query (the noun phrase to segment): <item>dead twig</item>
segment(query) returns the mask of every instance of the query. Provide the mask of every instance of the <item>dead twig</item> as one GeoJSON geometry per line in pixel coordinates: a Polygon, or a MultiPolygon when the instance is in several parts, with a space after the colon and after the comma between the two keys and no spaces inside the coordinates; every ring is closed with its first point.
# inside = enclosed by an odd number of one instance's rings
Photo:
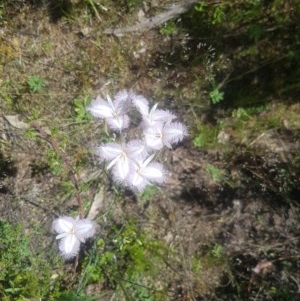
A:
{"type": "Polygon", "coordinates": [[[184,1],[181,3],[172,5],[168,10],[152,18],[145,19],[144,21],[139,22],[132,26],[124,28],[108,28],[104,30],[105,35],[106,34],[112,34],[117,36],[121,36],[124,34],[137,31],[144,31],[149,30],[153,28],[155,28],[168,21],[179,16],[189,10],[189,9],[193,4],[198,3],[198,0],[187,0],[189,1],[184,1]]]}

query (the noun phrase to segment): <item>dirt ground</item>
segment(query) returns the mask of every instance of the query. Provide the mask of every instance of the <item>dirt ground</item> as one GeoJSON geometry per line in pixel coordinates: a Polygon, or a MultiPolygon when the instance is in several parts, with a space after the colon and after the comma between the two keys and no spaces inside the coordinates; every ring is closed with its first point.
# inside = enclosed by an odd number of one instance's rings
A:
{"type": "MultiPolygon", "coordinates": [[[[99,20],[90,7],[78,1],[55,1],[27,2],[18,1],[14,7],[9,7],[10,20],[3,21],[0,30],[0,106],[1,112],[0,129],[1,139],[0,166],[0,219],[13,223],[21,222],[26,236],[36,235],[30,246],[38,253],[57,248],[50,225],[55,217],[76,210],[76,197],[67,184],[68,171],[61,159],[53,154],[53,145],[36,134],[33,123],[38,123],[59,145],[76,171],[80,183],[92,182],[88,189],[82,192],[82,197],[91,201],[85,213],[91,215],[91,205],[100,197],[102,201],[95,210],[95,219],[105,225],[102,218],[105,212],[111,211],[109,224],[120,224],[133,217],[137,219],[141,228],[162,241],[173,251],[155,281],[157,288],[163,281],[168,287],[167,300],[300,300],[299,221],[299,168],[300,107],[297,99],[275,99],[270,96],[269,109],[258,113],[244,124],[246,134],[240,140],[234,118],[221,106],[207,107],[208,59],[212,59],[208,47],[203,45],[206,58],[198,65],[189,63],[195,54],[186,37],[162,35],[158,28],[118,36],[103,33],[106,29],[121,23],[124,28],[163,9],[170,1],[160,4],[153,0],[153,7],[134,8],[124,15],[109,0],[98,6],[99,20]],[[158,188],[149,200],[126,190],[114,204],[114,188],[108,177],[104,178],[103,167],[93,156],[93,148],[104,135],[103,125],[91,120],[79,119],[74,107],[74,100],[117,91],[124,88],[133,89],[174,112],[189,127],[189,137],[173,149],[160,155],[170,175],[166,183],[158,188]],[[192,140],[197,135],[199,123],[214,125],[217,119],[226,122],[226,129],[219,130],[219,137],[226,137],[215,147],[196,147],[192,140]],[[273,116],[276,110],[280,111],[280,124],[254,131],[254,122],[263,124],[273,116]],[[34,75],[44,79],[43,88],[35,94],[28,83],[28,78],[34,75]],[[201,78],[203,91],[198,90],[195,75],[201,78]],[[208,166],[214,166],[221,174],[209,172],[208,166]],[[55,164],[58,160],[62,167],[55,175],[55,164]],[[197,268],[197,262],[201,262],[201,268],[197,268]]],[[[100,285],[94,284],[87,287],[87,293],[92,296],[98,292],[100,285]]],[[[223,59],[220,75],[232,67],[232,62],[223,59]]]]}

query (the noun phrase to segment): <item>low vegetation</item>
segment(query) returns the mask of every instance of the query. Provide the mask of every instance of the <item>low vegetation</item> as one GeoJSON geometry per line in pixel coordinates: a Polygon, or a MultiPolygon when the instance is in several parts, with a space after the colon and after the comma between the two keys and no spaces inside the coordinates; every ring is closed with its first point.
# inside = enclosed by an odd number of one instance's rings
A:
{"type": "MultiPolygon", "coordinates": [[[[181,14],[154,28],[126,33],[125,29],[172,9],[174,1],[108,0],[15,1],[3,0],[0,4],[0,196],[0,299],[6,301],[47,300],[123,300],[154,301],[185,300],[266,300],[275,301],[297,300],[299,292],[299,190],[300,168],[299,144],[300,132],[299,106],[300,72],[299,31],[300,1],[275,0],[195,1],[181,14]],[[114,182],[95,150],[99,145],[118,141],[118,133],[111,132],[105,121],[93,118],[87,109],[96,96],[114,95],[122,89],[132,90],[145,96],[150,103],[174,113],[188,128],[189,136],[170,150],[160,150],[157,155],[168,171],[168,178],[163,185],[153,185],[140,192],[133,191],[114,182]],[[60,216],[71,216],[76,218],[79,214],[94,221],[97,226],[96,234],[83,244],[77,257],[70,260],[61,259],[51,222],[60,216]],[[117,28],[125,31],[119,35],[105,33],[108,28],[117,28]]],[[[132,122],[137,128],[141,117],[133,115],[132,122]]]]}

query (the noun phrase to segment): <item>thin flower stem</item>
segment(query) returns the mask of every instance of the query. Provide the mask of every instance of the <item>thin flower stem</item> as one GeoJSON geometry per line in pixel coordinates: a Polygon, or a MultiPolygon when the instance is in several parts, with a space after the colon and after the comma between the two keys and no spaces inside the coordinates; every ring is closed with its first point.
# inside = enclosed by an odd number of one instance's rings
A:
{"type": "Polygon", "coordinates": [[[50,135],[45,132],[38,124],[34,122],[30,125],[39,133],[39,135],[49,143],[55,151],[62,159],[69,173],[69,176],[76,190],[76,196],[79,208],[79,216],[81,220],[83,217],[83,208],[79,185],[78,182],[77,175],[74,171],[69,161],[67,156],[59,147],[59,146],[56,141],[52,139],[50,135]]]}
{"type": "Polygon", "coordinates": [[[91,6],[94,11],[95,14],[99,21],[103,21],[102,20],[99,14],[94,2],[92,1],[94,0],[88,0],[88,2],[91,6]]]}

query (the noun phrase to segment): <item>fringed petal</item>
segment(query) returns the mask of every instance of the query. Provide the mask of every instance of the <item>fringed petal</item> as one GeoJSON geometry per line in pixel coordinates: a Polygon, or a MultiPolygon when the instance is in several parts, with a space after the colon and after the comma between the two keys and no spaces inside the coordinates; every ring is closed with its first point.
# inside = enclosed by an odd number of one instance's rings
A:
{"type": "Polygon", "coordinates": [[[135,95],[132,100],[132,101],[134,105],[138,110],[141,114],[143,116],[147,116],[149,113],[149,104],[148,100],[144,97],[140,95],[135,95]]]}
{"type": "Polygon", "coordinates": [[[108,102],[103,100],[102,98],[98,96],[95,100],[93,100],[91,104],[87,107],[87,111],[89,111],[94,117],[101,118],[108,118],[113,116],[113,109],[109,104],[108,102]]]}
{"type": "Polygon", "coordinates": [[[125,90],[121,90],[115,95],[114,100],[115,104],[118,109],[119,110],[125,114],[127,112],[131,105],[131,101],[135,96],[135,94],[131,91],[125,90]]]}
{"type": "Polygon", "coordinates": [[[52,226],[52,227],[56,232],[60,234],[63,233],[70,233],[74,227],[75,221],[72,217],[63,216],[65,217],[61,217],[53,221],[52,226]]]}
{"type": "Polygon", "coordinates": [[[187,128],[181,123],[172,123],[165,125],[165,126],[163,130],[163,140],[165,144],[169,143],[172,144],[177,143],[181,141],[188,135],[187,132],[187,128]]]}
{"type": "Polygon", "coordinates": [[[151,182],[160,183],[164,182],[165,176],[164,170],[162,164],[158,163],[150,163],[145,168],[141,169],[140,174],[149,181],[151,182]]]}
{"type": "Polygon", "coordinates": [[[147,154],[147,149],[144,141],[138,140],[133,140],[126,144],[126,152],[129,158],[134,159],[144,158],[147,154]]]}
{"type": "Polygon", "coordinates": [[[69,235],[60,240],[59,247],[60,252],[62,256],[66,259],[70,259],[76,256],[79,252],[80,246],[80,242],[78,238],[77,238],[75,234],[70,234],[72,235],[69,235]]]}
{"type": "Polygon", "coordinates": [[[162,139],[162,132],[163,124],[159,123],[159,124],[149,127],[144,131],[144,135],[147,146],[153,149],[158,150],[162,149],[164,145],[162,139]]]}
{"type": "Polygon", "coordinates": [[[132,176],[130,183],[132,187],[133,188],[139,191],[145,190],[144,189],[149,183],[148,181],[137,172],[135,172],[132,176]]]}
{"type": "Polygon", "coordinates": [[[94,236],[94,235],[96,231],[95,223],[88,219],[81,219],[76,222],[76,228],[75,232],[77,237],[81,242],[85,242],[86,239],[91,237],[94,236]]]}
{"type": "Polygon", "coordinates": [[[111,129],[115,130],[120,131],[129,127],[130,121],[130,119],[128,115],[118,115],[110,118],[106,118],[106,121],[108,125],[109,125],[111,129]]]}
{"type": "Polygon", "coordinates": [[[176,116],[169,111],[167,110],[161,110],[157,109],[157,105],[159,104],[155,104],[152,108],[149,114],[143,116],[143,122],[142,126],[145,128],[153,126],[158,123],[169,123],[174,119],[176,119],[176,116]]]}
{"type": "Polygon", "coordinates": [[[128,174],[129,172],[130,165],[130,161],[126,155],[125,155],[117,162],[116,167],[114,172],[116,173],[121,180],[124,180],[128,174]]]}
{"type": "Polygon", "coordinates": [[[108,143],[100,145],[97,149],[97,151],[101,159],[107,160],[111,160],[115,158],[120,155],[123,151],[123,148],[121,144],[113,143],[108,143]]]}

